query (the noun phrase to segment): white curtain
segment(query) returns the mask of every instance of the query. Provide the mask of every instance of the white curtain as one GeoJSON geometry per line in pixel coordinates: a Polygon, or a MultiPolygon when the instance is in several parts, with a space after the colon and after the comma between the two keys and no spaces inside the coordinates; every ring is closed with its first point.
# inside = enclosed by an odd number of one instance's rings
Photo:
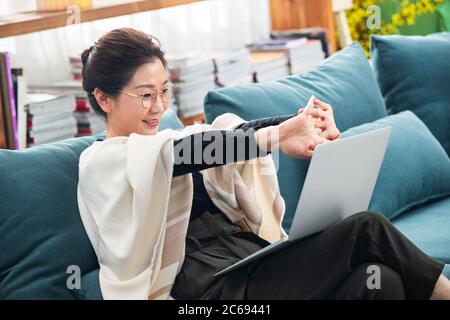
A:
{"type": "MultiPolygon", "coordinates": [[[[172,55],[180,55],[198,52],[211,53],[242,48],[246,44],[252,41],[268,38],[270,31],[270,17],[268,0],[207,0],[196,3],[96,21],[88,23],[68,25],[66,27],[3,39],[0,39],[0,51],[8,51],[12,53],[13,66],[25,68],[29,84],[41,84],[70,79],[70,66],[67,57],[79,55],[83,49],[89,47],[101,36],[112,29],[123,27],[132,27],[146,32],[160,39],[165,52],[172,55]]],[[[0,0],[0,15],[36,9],[34,0],[0,0]]],[[[103,0],[93,0],[98,4],[103,0]]]]}

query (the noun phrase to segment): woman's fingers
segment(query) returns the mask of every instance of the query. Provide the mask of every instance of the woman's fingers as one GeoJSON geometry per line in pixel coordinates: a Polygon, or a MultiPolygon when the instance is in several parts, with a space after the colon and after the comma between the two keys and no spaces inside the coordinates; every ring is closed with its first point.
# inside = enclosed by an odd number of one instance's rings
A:
{"type": "Polygon", "coordinates": [[[318,145],[324,143],[330,142],[331,141],[325,138],[320,135],[315,139],[316,145],[318,145]]]}
{"type": "Polygon", "coordinates": [[[330,110],[332,109],[331,105],[328,104],[316,98],[314,101],[315,104],[318,105],[321,110],[326,111],[330,110]]]}
{"type": "Polygon", "coordinates": [[[309,110],[308,115],[313,116],[311,117],[319,118],[323,120],[328,119],[329,116],[327,112],[326,112],[321,109],[315,108],[317,109],[310,109],[310,112],[309,110]]]}
{"type": "Polygon", "coordinates": [[[316,121],[315,123],[315,127],[318,128],[325,130],[327,127],[327,122],[325,121],[316,121]]]}
{"type": "Polygon", "coordinates": [[[312,97],[311,97],[307,104],[303,109],[305,114],[309,115],[310,111],[314,109],[314,99],[316,98],[312,97]]]}
{"type": "Polygon", "coordinates": [[[324,138],[331,140],[329,141],[335,140],[340,138],[340,132],[336,129],[333,129],[329,130],[323,130],[319,135],[324,138]]]}

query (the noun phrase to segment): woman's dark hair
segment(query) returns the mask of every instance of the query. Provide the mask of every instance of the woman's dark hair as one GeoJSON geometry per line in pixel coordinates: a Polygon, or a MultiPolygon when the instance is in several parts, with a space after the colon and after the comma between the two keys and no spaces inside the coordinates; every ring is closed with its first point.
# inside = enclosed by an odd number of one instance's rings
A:
{"type": "Polygon", "coordinates": [[[92,93],[96,87],[104,93],[114,97],[118,95],[118,91],[122,89],[132,78],[138,67],[146,63],[153,62],[158,58],[166,68],[167,63],[164,57],[164,52],[161,50],[159,41],[155,38],[143,32],[130,28],[123,28],[113,30],[101,37],[95,45],[83,51],[81,57],[83,65],[82,72],[82,82],[83,88],[87,93],[89,101],[95,112],[106,118],[106,114],[101,108],[92,93]]]}

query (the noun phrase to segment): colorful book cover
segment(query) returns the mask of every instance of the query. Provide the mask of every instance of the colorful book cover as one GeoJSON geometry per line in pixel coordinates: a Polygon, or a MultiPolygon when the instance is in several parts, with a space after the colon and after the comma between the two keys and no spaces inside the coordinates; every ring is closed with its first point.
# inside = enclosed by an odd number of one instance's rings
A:
{"type": "Polygon", "coordinates": [[[7,144],[7,148],[14,149],[14,134],[11,120],[11,116],[10,101],[8,97],[8,89],[6,77],[6,71],[4,59],[4,53],[0,53],[0,88],[3,107],[3,113],[5,129],[6,138],[7,144]]]}
{"type": "Polygon", "coordinates": [[[10,113],[13,135],[13,144],[10,149],[18,149],[19,145],[19,140],[17,123],[16,106],[15,96],[14,92],[12,75],[11,70],[11,65],[9,53],[5,52],[3,55],[4,64],[5,68],[6,82],[8,93],[9,105],[10,109],[10,113]]]}
{"type": "Polygon", "coordinates": [[[7,143],[5,127],[5,123],[3,113],[3,111],[2,94],[0,89],[0,149],[3,148],[7,148],[7,143]]]}

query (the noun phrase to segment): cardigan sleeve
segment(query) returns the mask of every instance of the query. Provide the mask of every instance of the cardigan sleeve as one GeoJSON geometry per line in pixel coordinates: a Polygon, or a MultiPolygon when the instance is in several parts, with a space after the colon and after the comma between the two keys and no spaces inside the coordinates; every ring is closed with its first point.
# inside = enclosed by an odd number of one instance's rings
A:
{"type": "Polygon", "coordinates": [[[174,177],[194,172],[235,162],[253,159],[257,157],[265,156],[269,153],[260,150],[254,137],[254,132],[261,128],[279,124],[295,116],[295,114],[291,115],[258,119],[246,122],[234,130],[230,131],[224,130],[197,133],[178,140],[174,141],[174,151],[175,161],[173,173],[174,177]],[[204,151],[214,146],[218,147],[221,156],[213,158],[219,161],[208,162],[203,158],[204,151]],[[228,153],[232,150],[232,156],[228,153]],[[233,146],[231,150],[229,146],[233,146]]]}

